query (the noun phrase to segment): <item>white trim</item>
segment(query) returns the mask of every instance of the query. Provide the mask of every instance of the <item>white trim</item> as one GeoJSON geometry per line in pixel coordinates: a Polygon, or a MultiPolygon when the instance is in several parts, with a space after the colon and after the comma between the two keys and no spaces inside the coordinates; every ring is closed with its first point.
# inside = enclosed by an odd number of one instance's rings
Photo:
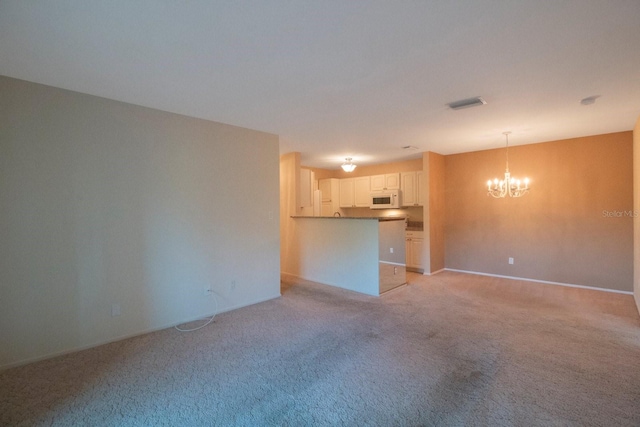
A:
{"type": "Polygon", "coordinates": [[[384,261],[380,260],[379,263],[385,264],[394,265],[405,267],[406,265],[407,264],[394,262],[384,261]]]}
{"type": "MultiPolygon", "coordinates": [[[[288,273],[281,273],[281,281],[290,284],[308,284],[313,285],[328,286],[334,288],[339,289],[362,296],[367,297],[379,298],[383,294],[371,294],[345,288],[327,283],[320,282],[309,279],[304,278],[300,276],[295,275],[288,273]]],[[[408,283],[403,284],[398,286],[403,286],[407,284],[408,283]]]]}
{"type": "Polygon", "coordinates": [[[435,275],[444,271],[448,269],[443,268],[443,269],[438,270],[434,272],[429,273],[429,272],[425,271],[424,270],[423,275],[429,275],[427,276],[435,275]]]}
{"type": "Polygon", "coordinates": [[[403,288],[408,286],[408,283],[406,282],[402,284],[388,290],[381,293],[380,293],[379,297],[383,297],[392,292],[403,288]]]}
{"type": "Polygon", "coordinates": [[[527,278],[510,276],[493,274],[471,271],[454,269],[448,268],[443,269],[448,271],[494,277],[525,281],[547,284],[569,287],[608,292],[629,295],[633,295],[633,292],[616,290],[604,288],[572,284],[565,283],[540,280],[527,278]]]}

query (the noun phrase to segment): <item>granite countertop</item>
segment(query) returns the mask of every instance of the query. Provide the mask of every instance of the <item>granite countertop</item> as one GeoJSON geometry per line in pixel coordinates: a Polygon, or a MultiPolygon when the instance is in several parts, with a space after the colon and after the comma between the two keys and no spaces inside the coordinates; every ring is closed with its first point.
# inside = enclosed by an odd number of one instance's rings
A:
{"type": "Polygon", "coordinates": [[[353,216],[349,217],[319,216],[290,216],[297,219],[303,218],[310,219],[324,219],[347,220],[366,220],[387,221],[405,221],[405,217],[355,217],[353,216]]]}
{"type": "MultiPolygon", "coordinates": [[[[364,217],[348,216],[350,217],[342,216],[338,217],[334,216],[291,216],[291,218],[322,219],[349,220],[376,220],[381,222],[384,221],[404,221],[407,219],[403,217],[364,217]]],[[[423,222],[419,221],[408,221],[405,230],[408,231],[424,231],[423,222]]]]}

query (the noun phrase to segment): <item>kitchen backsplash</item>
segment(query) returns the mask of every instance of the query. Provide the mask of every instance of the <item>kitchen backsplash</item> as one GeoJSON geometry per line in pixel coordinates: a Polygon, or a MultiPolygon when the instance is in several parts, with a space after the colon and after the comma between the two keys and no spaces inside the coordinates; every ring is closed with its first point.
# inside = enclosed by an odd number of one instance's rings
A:
{"type": "Polygon", "coordinates": [[[424,227],[423,222],[421,221],[407,221],[407,222],[406,226],[407,230],[420,231],[422,231],[424,227]]]}

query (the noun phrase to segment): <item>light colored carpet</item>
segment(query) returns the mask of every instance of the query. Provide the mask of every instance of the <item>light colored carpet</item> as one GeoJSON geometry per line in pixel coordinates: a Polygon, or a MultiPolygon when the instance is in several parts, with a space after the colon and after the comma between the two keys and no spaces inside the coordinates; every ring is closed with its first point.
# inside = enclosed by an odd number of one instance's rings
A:
{"type": "Polygon", "coordinates": [[[0,372],[0,425],[183,426],[238,425],[378,425],[519,425],[640,426],[640,320],[631,296],[446,272],[430,277],[408,273],[409,285],[379,297],[370,297],[322,285],[306,284],[286,285],[281,298],[219,315],[211,325],[191,334],[169,329],[49,360],[0,372]]]}

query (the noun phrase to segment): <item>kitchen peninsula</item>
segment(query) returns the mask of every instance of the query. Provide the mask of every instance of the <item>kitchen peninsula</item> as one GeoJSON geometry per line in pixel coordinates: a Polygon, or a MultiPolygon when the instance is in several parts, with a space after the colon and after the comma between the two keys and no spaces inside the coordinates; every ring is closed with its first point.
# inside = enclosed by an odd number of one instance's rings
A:
{"type": "Polygon", "coordinates": [[[376,296],[406,283],[405,248],[405,219],[400,217],[319,217],[293,216],[295,225],[294,250],[298,258],[297,274],[299,278],[376,296]]]}

